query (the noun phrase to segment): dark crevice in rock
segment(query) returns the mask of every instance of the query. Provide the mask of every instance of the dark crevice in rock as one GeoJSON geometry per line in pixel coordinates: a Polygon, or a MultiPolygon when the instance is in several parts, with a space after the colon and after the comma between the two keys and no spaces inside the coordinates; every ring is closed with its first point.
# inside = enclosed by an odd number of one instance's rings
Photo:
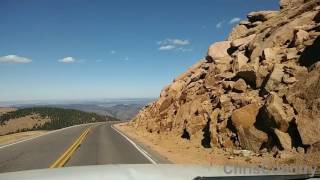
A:
{"type": "Polygon", "coordinates": [[[269,93],[265,88],[266,85],[271,75],[271,73],[269,73],[264,79],[261,85],[260,91],[259,92],[259,96],[263,97],[264,96],[269,94],[269,93]]]}
{"type": "Polygon", "coordinates": [[[227,53],[230,55],[231,55],[236,51],[237,51],[238,48],[236,47],[229,47],[231,48],[227,49],[227,53]]]}
{"type": "Polygon", "coordinates": [[[236,128],[233,124],[230,116],[227,121],[227,126],[226,127],[234,133],[237,134],[237,132],[236,128]]]}
{"type": "Polygon", "coordinates": [[[206,58],[205,58],[208,63],[212,63],[213,61],[213,60],[210,56],[206,56],[206,58]]]}
{"type": "Polygon", "coordinates": [[[292,120],[289,124],[288,130],[287,130],[292,142],[291,142],[293,147],[297,148],[300,147],[304,147],[305,149],[305,146],[303,145],[301,137],[297,128],[297,126],[295,122],[295,120],[292,120]]]}
{"type": "Polygon", "coordinates": [[[262,144],[261,148],[259,149],[263,149],[265,148],[269,150],[269,151],[276,147],[280,150],[283,150],[283,148],[281,145],[281,144],[274,131],[274,128],[276,128],[276,125],[274,121],[273,121],[267,116],[266,109],[267,108],[264,107],[260,108],[258,115],[257,114],[255,125],[254,123],[255,128],[266,133],[268,136],[268,141],[262,144]]]}
{"type": "Polygon", "coordinates": [[[201,141],[201,145],[205,148],[211,148],[210,141],[211,143],[211,137],[210,126],[210,122],[211,120],[209,119],[206,124],[204,128],[202,129],[203,135],[203,139],[201,141]]]}
{"type": "Polygon", "coordinates": [[[256,73],[252,70],[249,70],[245,71],[241,71],[237,73],[237,75],[231,80],[235,81],[241,78],[244,79],[247,84],[251,86],[250,87],[254,88],[255,90],[256,86],[256,73]]]}
{"type": "Polygon", "coordinates": [[[304,66],[309,67],[315,63],[320,60],[320,37],[317,37],[313,44],[311,46],[307,46],[300,56],[299,61],[300,65],[304,66]]]}
{"type": "Polygon", "coordinates": [[[181,134],[181,138],[190,140],[190,135],[188,131],[187,131],[185,127],[183,130],[182,136],[181,134]]]}

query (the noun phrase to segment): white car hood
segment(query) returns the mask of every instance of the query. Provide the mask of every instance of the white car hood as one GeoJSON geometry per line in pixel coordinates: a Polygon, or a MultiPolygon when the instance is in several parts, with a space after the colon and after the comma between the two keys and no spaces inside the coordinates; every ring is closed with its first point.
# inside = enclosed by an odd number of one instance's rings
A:
{"type": "MultiPolygon", "coordinates": [[[[138,180],[142,180],[146,179],[151,180],[179,180],[196,179],[200,177],[222,177],[241,176],[250,176],[263,175],[265,174],[242,174],[226,173],[224,167],[220,166],[210,166],[188,165],[168,165],[170,164],[154,165],[145,164],[141,165],[134,164],[130,165],[103,165],[87,166],[69,167],[53,169],[47,169],[33,170],[14,172],[0,174],[0,180],[69,180],[138,180]]],[[[264,175],[272,175],[272,173],[268,172],[264,175]]],[[[273,177],[272,180],[278,179],[273,177]]]]}

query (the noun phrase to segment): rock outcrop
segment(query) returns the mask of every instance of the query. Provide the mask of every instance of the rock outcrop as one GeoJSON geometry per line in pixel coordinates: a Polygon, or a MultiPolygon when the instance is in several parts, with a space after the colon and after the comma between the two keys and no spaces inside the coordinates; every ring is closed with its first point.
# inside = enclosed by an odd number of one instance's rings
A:
{"type": "Polygon", "coordinates": [[[232,31],[226,41],[213,43],[209,48],[205,59],[201,60],[175,79],[172,84],[164,88],[161,92],[159,99],[145,107],[129,124],[135,127],[161,136],[170,133],[193,141],[206,148],[216,147],[225,148],[239,148],[257,152],[265,148],[270,151],[294,151],[303,148],[306,152],[319,150],[320,138],[320,30],[320,0],[303,1],[299,0],[280,0],[280,11],[268,11],[252,12],[247,16],[248,20],[241,21],[232,31]]]}

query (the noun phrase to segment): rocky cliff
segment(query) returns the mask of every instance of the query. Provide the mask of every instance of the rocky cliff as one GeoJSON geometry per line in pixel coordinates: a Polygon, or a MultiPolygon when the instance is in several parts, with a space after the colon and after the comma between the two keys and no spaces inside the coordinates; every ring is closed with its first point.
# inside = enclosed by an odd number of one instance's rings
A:
{"type": "Polygon", "coordinates": [[[216,42],[209,47],[206,57],[195,64],[182,74],[175,78],[173,82],[162,90],[159,98],[154,102],[146,106],[129,124],[135,128],[159,135],[173,134],[182,138],[188,139],[206,148],[216,147],[251,150],[256,152],[261,151],[298,151],[303,153],[319,151],[320,145],[320,12],[320,0],[280,0],[280,11],[265,11],[253,12],[247,15],[247,20],[241,21],[232,31],[226,41],[216,42]]]}

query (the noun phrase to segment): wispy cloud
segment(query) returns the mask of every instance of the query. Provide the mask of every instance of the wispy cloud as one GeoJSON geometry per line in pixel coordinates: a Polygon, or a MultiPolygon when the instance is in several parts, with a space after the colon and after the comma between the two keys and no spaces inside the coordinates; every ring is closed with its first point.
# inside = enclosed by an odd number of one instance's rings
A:
{"type": "Polygon", "coordinates": [[[19,56],[17,55],[6,55],[8,56],[4,56],[0,57],[0,62],[5,63],[23,64],[30,63],[32,62],[32,60],[28,58],[19,56]]]}
{"type": "Polygon", "coordinates": [[[111,50],[110,53],[111,54],[115,54],[117,52],[115,50],[111,50]]]}
{"type": "Polygon", "coordinates": [[[229,20],[229,24],[233,24],[239,22],[241,19],[239,17],[235,17],[229,20]]]}
{"type": "Polygon", "coordinates": [[[172,50],[176,48],[174,45],[162,45],[164,46],[160,46],[159,49],[160,50],[172,50]]]}
{"type": "Polygon", "coordinates": [[[224,22],[225,21],[221,21],[216,24],[216,28],[221,28],[224,22]]]}
{"type": "Polygon", "coordinates": [[[125,57],[125,59],[123,60],[128,61],[129,59],[129,57],[125,57]]]}
{"type": "Polygon", "coordinates": [[[185,39],[186,40],[182,39],[171,39],[169,38],[158,42],[157,44],[160,45],[158,49],[158,50],[162,51],[169,50],[179,50],[186,49],[182,47],[187,46],[191,44],[191,42],[190,41],[185,39]]]}
{"type": "Polygon", "coordinates": [[[64,57],[66,58],[59,59],[58,62],[68,64],[74,63],[76,61],[75,58],[71,57],[64,57]]]}

